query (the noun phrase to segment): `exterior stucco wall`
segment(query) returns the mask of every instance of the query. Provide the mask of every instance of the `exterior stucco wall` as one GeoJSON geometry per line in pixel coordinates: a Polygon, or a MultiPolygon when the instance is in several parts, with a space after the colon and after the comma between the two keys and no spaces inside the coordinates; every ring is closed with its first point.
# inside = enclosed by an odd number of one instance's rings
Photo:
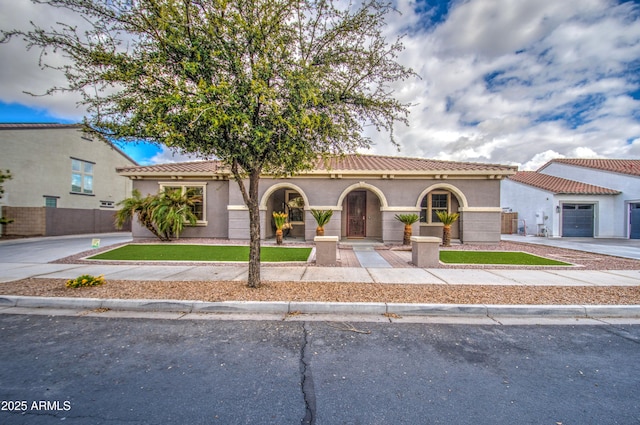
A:
{"type": "MultiPolygon", "coordinates": [[[[229,238],[230,222],[230,215],[228,210],[229,184],[234,182],[206,180],[180,180],[179,184],[206,184],[206,217],[207,225],[190,226],[186,226],[180,237],[188,237],[222,238],[224,239],[229,238]]],[[[169,180],[164,179],[159,181],[147,180],[134,180],[134,184],[133,188],[139,190],[142,196],[154,195],[159,192],[161,183],[173,183],[169,180]]],[[[132,224],[132,232],[134,238],[154,238],[153,234],[135,220],[132,224]]]]}
{"type": "Polygon", "coordinates": [[[466,211],[460,216],[461,238],[462,243],[498,243],[500,240],[500,211],[466,211]]]}
{"type": "Polygon", "coordinates": [[[558,221],[555,211],[556,202],[552,193],[534,187],[510,180],[504,180],[501,185],[501,197],[502,207],[518,214],[518,229],[523,229],[527,235],[537,235],[543,233],[543,228],[550,232],[548,236],[558,236],[558,221]],[[537,224],[536,215],[541,213],[547,218],[543,224],[537,224]]]}
{"type": "MultiPolygon", "coordinates": [[[[367,237],[381,239],[388,242],[402,241],[404,226],[393,217],[397,214],[419,213],[419,205],[427,189],[435,190],[442,189],[450,190],[453,194],[452,203],[456,210],[460,207],[463,216],[467,216],[469,234],[464,238],[474,242],[498,242],[500,233],[500,216],[497,210],[500,205],[500,181],[487,179],[446,179],[442,180],[422,179],[361,179],[355,178],[327,179],[303,177],[283,179],[263,178],[260,182],[260,203],[262,207],[261,227],[263,237],[270,235],[269,226],[270,209],[268,200],[276,193],[275,189],[287,188],[298,191],[305,199],[305,240],[312,240],[315,235],[316,223],[310,213],[310,209],[334,209],[334,215],[325,229],[325,235],[342,236],[346,234],[346,214],[344,201],[348,193],[355,190],[367,190],[367,237]],[[493,207],[496,211],[484,211],[493,207]],[[458,194],[464,199],[457,199],[458,194]],[[480,212],[472,210],[478,208],[480,212]]],[[[229,182],[228,233],[230,239],[249,239],[249,216],[236,182],[229,182]]],[[[422,234],[423,230],[420,224],[416,222],[413,229],[414,235],[422,234]]],[[[441,226],[435,230],[435,236],[441,236],[441,226]]],[[[463,237],[457,227],[454,232],[454,236],[463,237]]]]}
{"type": "Polygon", "coordinates": [[[2,151],[0,158],[0,169],[11,171],[12,179],[4,182],[5,193],[0,202],[5,205],[27,207],[45,207],[45,196],[57,197],[58,208],[101,209],[100,201],[110,201],[116,203],[130,196],[132,184],[128,178],[120,176],[116,172],[116,168],[136,164],[104,141],[97,137],[89,138],[78,128],[48,128],[44,129],[0,129],[0,144],[2,151]],[[93,163],[93,194],[89,195],[71,193],[71,157],[93,163]]]}

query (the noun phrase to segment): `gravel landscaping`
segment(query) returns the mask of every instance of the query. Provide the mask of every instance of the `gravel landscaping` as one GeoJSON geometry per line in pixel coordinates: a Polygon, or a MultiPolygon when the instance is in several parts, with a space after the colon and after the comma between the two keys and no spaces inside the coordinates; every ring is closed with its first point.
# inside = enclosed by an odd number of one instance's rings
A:
{"type": "MultiPolygon", "coordinates": [[[[65,281],[61,279],[27,279],[0,284],[0,293],[6,295],[132,299],[162,299],[220,301],[310,301],[343,302],[436,303],[467,304],[525,304],[636,305],[640,304],[640,287],[618,286],[602,287],[580,286],[543,286],[539,287],[462,285],[412,285],[328,282],[266,282],[258,289],[248,289],[245,282],[231,281],[134,281],[108,280],[104,286],[88,288],[70,289],[65,287],[65,281]]],[[[557,248],[504,241],[495,245],[455,245],[450,249],[522,251],[575,264],[575,268],[582,270],[640,270],[640,261],[557,248]]],[[[378,252],[396,267],[413,267],[409,262],[412,253],[401,246],[384,246],[378,252]]],[[[441,265],[441,268],[510,268],[545,270],[555,268],[546,266],[481,266],[441,265]]],[[[112,248],[113,247],[82,253],[55,262],[68,264],[96,263],[81,258],[112,248]]],[[[353,251],[344,247],[340,252],[341,266],[354,266],[353,251]]],[[[189,240],[190,243],[225,243],[225,241],[189,240]]],[[[262,267],[279,267],[264,263],[262,267]]],[[[122,262],[105,262],[109,264],[122,264],[122,262]]],[[[153,262],[158,265],[174,264],[153,262]]],[[[204,263],[191,263],[198,266],[204,263]]]]}

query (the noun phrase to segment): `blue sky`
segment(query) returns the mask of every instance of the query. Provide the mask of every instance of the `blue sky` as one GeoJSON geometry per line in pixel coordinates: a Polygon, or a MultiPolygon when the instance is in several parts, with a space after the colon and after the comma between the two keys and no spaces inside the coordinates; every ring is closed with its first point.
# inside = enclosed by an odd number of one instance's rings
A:
{"type": "MultiPolygon", "coordinates": [[[[395,132],[400,145],[400,153],[388,141],[388,135],[366,130],[375,144],[366,153],[427,157],[445,160],[488,162],[519,165],[523,169],[535,169],[552,158],[569,157],[640,158],[640,1],[596,0],[422,0],[395,0],[400,14],[389,15],[385,31],[390,38],[405,33],[403,41],[406,48],[398,59],[415,70],[421,77],[394,85],[396,97],[411,104],[410,126],[397,126],[395,132]]],[[[26,50],[20,41],[0,46],[0,122],[80,122],[84,113],[76,104],[78,98],[70,93],[33,97],[23,91],[42,93],[52,85],[64,83],[63,76],[38,68],[38,52],[26,50]]],[[[50,24],[52,9],[58,21],[66,18],[60,10],[32,4],[29,0],[0,1],[0,28],[23,27],[30,21],[50,24]]],[[[128,154],[141,163],[173,162],[188,159],[158,146],[124,146],[128,154]]]]}

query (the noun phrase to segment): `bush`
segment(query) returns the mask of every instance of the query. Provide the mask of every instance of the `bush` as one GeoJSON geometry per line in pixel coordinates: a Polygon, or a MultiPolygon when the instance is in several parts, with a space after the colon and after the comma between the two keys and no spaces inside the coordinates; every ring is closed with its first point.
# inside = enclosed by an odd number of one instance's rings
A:
{"type": "Polygon", "coordinates": [[[71,288],[89,287],[98,286],[104,284],[105,280],[103,274],[96,277],[91,275],[83,275],[73,279],[66,281],[66,287],[71,288]]]}

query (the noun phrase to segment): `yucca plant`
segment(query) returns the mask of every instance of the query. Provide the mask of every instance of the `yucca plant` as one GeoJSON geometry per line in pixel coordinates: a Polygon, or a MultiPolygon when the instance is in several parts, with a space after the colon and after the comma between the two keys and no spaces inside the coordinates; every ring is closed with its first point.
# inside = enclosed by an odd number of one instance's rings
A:
{"type": "Polygon", "coordinates": [[[404,230],[403,244],[408,246],[411,242],[412,230],[412,225],[419,220],[419,216],[416,214],[396,214],[395,219],[401,222],[405,225],[404,230]]]}
{"type": "Polygon", "coordinates": [[[324,236],[324,227],[330,220],[333,214],[333,210],[319,210],[311,209],[311,213],[317,223],[316,234],[318,236],[324,236]]]}
{"type": "Polygon", "coordinates": [[[288,216],[285,212],[273,212],[273,217],[276,228],[276,240],[277,244],[282,244],[283,236],[283,228],[287,220],[288,216]]]}
{"type": "Polygon", "coordinates": [[[459,213],[449,213],[445,211],[436,211],[436,214],[441,222],[443,223],[443,246],[451,246],[451,226],[459,217],[459,213]]]}

